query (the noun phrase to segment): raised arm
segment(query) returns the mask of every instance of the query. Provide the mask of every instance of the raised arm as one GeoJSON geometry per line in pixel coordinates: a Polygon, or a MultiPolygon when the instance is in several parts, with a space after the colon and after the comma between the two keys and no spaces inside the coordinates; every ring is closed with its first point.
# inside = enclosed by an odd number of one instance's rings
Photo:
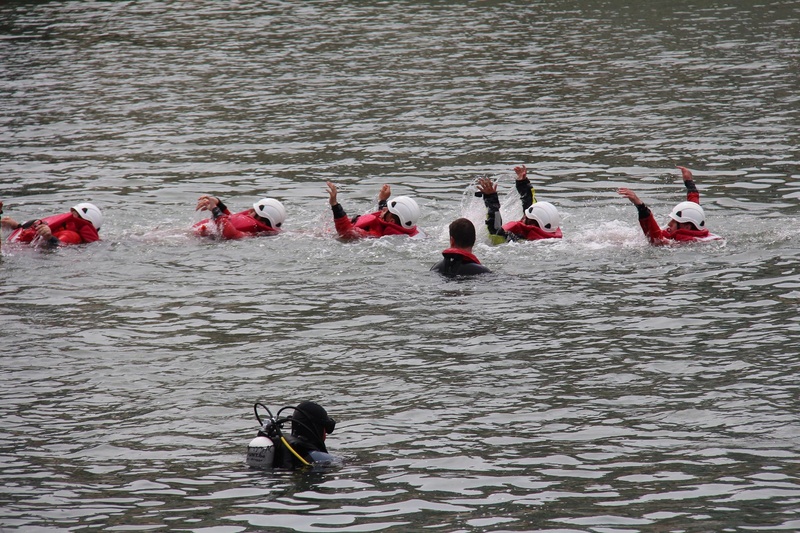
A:
{"type": "Polygon", "coordinates": [[[658,244],[662,239],[662,231],[649,208],[643,202],[634,191],[626,188],[619,188],[617,192],[621,196],[626,198],[637,208],[639,224],[644,234],[652,244],[658,244]]]}
{"type": "Polygon", "coordinates": [[[502,227],[503,223],[500,211],[500,203],[497,191],[496,183],[486,177],[482,177],[477,180],[477,188],[478,192],[476,195],[483,196],[484,204],[487,208],[487,216],[485,222],[487,229],[491,235],[496,235],[504,233],[502,227]]]}
{"type": "Polygon", "coordinates": [[[357,228],[354,227],[352,221],[348,218],[346,213],[338,201],[338,188],[333,182],[327,181],[326,183],[329,196],[329,203],[333,213],[335,227],[339,236],[346,239],[352,239],[361,237],[363,232],[357,228]]]}
{"type": "Polygon", "coordinates": [[[687,168],[682,166],[676,166],[681,172],[684,183],[687,190],[687,201],[691,201],[700,204],[699,196],[699,192],[694,181],[693,175],[691,171],[687,168]]]}
{"type": "Polygon", "coordinates": [[[229,215],[230,213],[228,209],[222,201],[217,197],[206,195],[199,196],[196,206],[196,211],[207,211],[211,212],[213,218],[215,219],[224,214],[229,215]]]}
{"type": "Polygon", "coordinates": [[[627,198],[637,209],[639,217],[639,220],[642,220],[652,216],[652,214],[650,210],[643,202],[638,196],[635,192],[627,188],[619,188],[617,192],[621,196],[627,198]]]}
{"type": "Polygon", "coordinates": [[[509,235],[503,228],[503,223],[500,211],[500,203],[495,182],[485,176],[477,180],[477,186],[478,191],[474,194],[479,197],[483,197],[484,204],[487,208],[487,214],[485,222],[488,231],[490,235],[490,241],[494,244],[502,244],[508,240],[509,235]]]}
{"type": "Polygon", "coordinates": [[[387,202],[391,195],[391,188],[389,184],[384,184],[381,188],[379,192],[378,199],[378,210],[380,210],[387,206],[387,202]]]}
{"type": "Polygon", "coordinates": [[[525,165],[521,165],[514,168],[516,175],[516,180],[515,185],[521,201],[523,213],[534,203],[536,202],[535,197],[535,192],[527,176],[527,169],[525,165]]]}
{"type": "Polygon", "coordinates": [[[617,192],[619,195],[624,197],[628,199],[636,206],[642,205],[643,203],[635,192],[629,189],[625,188],[619,188],[617,192]]]}

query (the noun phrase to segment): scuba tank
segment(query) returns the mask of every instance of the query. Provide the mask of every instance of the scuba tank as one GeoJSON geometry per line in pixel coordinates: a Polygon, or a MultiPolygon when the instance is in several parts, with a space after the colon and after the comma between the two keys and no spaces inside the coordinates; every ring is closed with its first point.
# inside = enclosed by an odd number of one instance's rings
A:
{"type": "Polygon", "coordinates": [[[261,403],[255,403],[254,408],[255,416],[259,423],[260,427],[258,435],[248,443],[246,461],[247,465],[254,468],[272,468],[275,454],[275,445],[273,438],[280,436],[280,430],[277,422],[269,409],[261,403]],[[258,406],[264,407],[270,417],[263,423],[258,412],[258,406]]]}
{"type": "Polygon", "coordinates": [[[275,447],[273,441],[269,438],[265,436],[257,436],[248,444],[246,461],[248,466],[255,468],[271,468],[273,463],[275,452],[275,447]]]}
{"type": "Polygon", "coordinates": [[[272,412],[263,403],[257,402],[254,406],[254,412],[260,428],[256,437],[248,445],[246,461],[249,467],[260,468],[266,468],[283,467],[283,456],[290,453],[302,464],[307,466],[312,463],[299,454],[283,434],[283,426],[288,422],[298,423],[289,416],[281,416],[282,411],[295,408],[288,406],[281,409],[277,412],[277,416],[273,416],[272,412]],[[263,408],[270,416],[263,422],[258,411],[259,406],[263,408]],[[278,460],[279,464],[275,464],[277,454],[278,460]],[[281,448],[279,453],[277,447],[281,448]]]}

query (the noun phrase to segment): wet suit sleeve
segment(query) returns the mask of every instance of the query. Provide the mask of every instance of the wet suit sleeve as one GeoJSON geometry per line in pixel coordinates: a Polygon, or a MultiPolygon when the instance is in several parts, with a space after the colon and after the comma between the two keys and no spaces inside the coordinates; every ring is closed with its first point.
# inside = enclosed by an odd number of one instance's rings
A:
{"type": "Polygon", "coordinates": [[[341,205],[342,204],[337,203],[336,205],[332,206],[332,208],[334,219],[336,219],[344,217],[346,218],[346,213],[341,205]]]}
{"type": "Polygon", "coordinates": [[[529,179],[525,178],[525,179],[516,181],[516,189],[519,194],[522,205],[523,213],[532,205],[536,202],[535,197],[535,192],[533,187],[531,184],[529,179]]]}
{"type": "Polygon", "coordinates": [[[228,208],[227,207],[220,198],[216,197],[218,203],[216,207],[220,210],[222,214],[229,215],[231,214],[228,208]]]}
{"type": "Polygon", "coordinates": [[[218,198],[216,198],[218,202],[217,206],[212,210],[212,217],[215,219],[223,215],[230,215],[231,213],[225,204],[218,198]]]}
{"type": "Polygon", "coordinates": [[[490,240],[492,244],[500,244],[505,243],[508,239],[508,235],[502,227],[503,223],[500,211],[500,205],[499,198],[497,193],[485,194],[476,191],[475,195],[483,198],[484,203],[487,208],[487,216],[485,222],[488,231],[490,235],[490,240]]]}
{"type": "Polygon", "coordinates": [[[643,232],[651,244],[660,244],[663,240],[662,231],[651,211],[644,203],[643,203],[636,206],[638,213],[639,222],[643,232]]]}
{"type": "Polygon", "coordinates": [[[687,190],[687,200],[695,203],[700,204],[700,197],[699,192],[694,181],[692,180],[684,180],[684,184],[687,190]]]}
{"type": "Polygon", "coordinates": [[[355,239],[363,236],[358,228],[355,228],[352,222],[347,216],[341,204],[338,203],[332,207],[334,219],[335,227],[338,234],[341,238],[355,239]]]}

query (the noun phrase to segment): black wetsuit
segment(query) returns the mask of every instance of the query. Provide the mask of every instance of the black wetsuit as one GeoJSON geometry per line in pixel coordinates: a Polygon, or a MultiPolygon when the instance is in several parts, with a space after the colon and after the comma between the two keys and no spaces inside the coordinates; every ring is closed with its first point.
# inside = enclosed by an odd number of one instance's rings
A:
{"type": "Polygon", "coordinates": [[[466,251],[454,248],[450,248],[442,252],[443,259],[431,268],[432,271],[436,271],[446,276],[452,277],[459,276],[467,276],[492,272],[489,268],[481,264],[474,255],[466,251]]]}

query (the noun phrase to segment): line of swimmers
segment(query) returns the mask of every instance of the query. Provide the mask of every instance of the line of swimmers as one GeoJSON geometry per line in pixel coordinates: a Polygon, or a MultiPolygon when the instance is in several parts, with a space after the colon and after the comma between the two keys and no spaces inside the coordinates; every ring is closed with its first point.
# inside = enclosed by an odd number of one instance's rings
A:
{"type": "MultiPolygon", "coordinates": [[[[562,239],[561,218],[556,207],[551,202],[537,201],[524,164],[514,168],[516,176],[515,186],[522,202],[523,216],[518,220],[503,224],[496,182],[488,178],[478,178],[476,196],[482,197],[487,210],[486,226],[493,244],[515,240],[562,239]]],[[[338,188],[333,182],[327,182],[327,190],[337,233],[341,239],[348,240],[399,235],[413,237],[421,234],[416,224],[421,213],[417,202],[409,196],[391,196],[391,186],[383,185],[378,194],[378,207],[377,211],[350,218],[338,200],[338,188]]],[[[88,243],[98,241],[104,214],[93,203],[79,203],[68,212],[20,223],[9,216],[0,217],[0,226],[11,231],[7,242],[29,243],[35,246],[56,246],[88,243]]],[[[232,239],[279,234],[286,219],[286,211],[279,199],[261,198],[249,209],[233,214],[218,197],[203,195],[197,200],[196,211],[208,211],[211,216],[193,225],[194,233],[202,237],[232,239]]],[[[704,211],[699,203],[700,196],[690,170],[679,165],[688,197],[673,208],[668,226],[660,227],[651,211],[635,192],[626,188],[619,188],[617,193],[628,199],[637,209],[640,226],[651,244],[660,245],[676,242],[701,242],[721,239],[706,228],[704,211]]],[[[472,253],[476,238],[475,227],[469,219],[459,218],[449,225],[450,246],[442,252],[443,259],[430,269],[449,276],[472,275],[491,271],[472,253]]],[[[3,205],[0,201],[0,216],[3,205]]]]}

